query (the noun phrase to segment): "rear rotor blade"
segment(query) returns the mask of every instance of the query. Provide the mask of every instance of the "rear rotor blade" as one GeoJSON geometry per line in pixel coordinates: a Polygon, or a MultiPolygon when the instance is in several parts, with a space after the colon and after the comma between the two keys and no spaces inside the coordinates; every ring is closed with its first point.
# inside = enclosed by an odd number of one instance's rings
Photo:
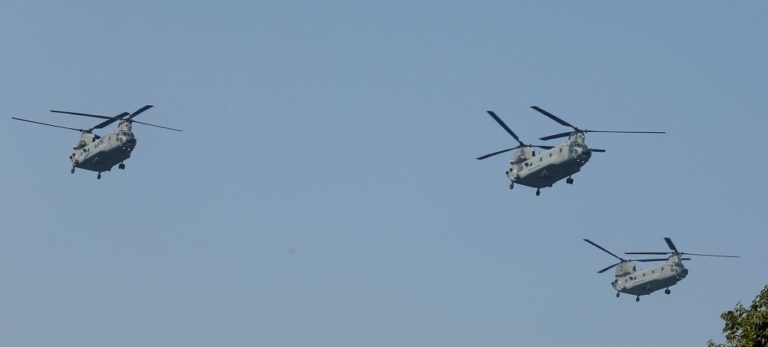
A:
{"type": "Polygon", "coordinates": [[[547,150],[550,149],[554,148],[554,146],[537,145],[530,145],[530,146],[539,148],[547,150]]]}
{"type": "Polygon", "coordinates": [[[607,151],[604,149],[600,149],[590,148],[589,149],[591,152],[604,153],[607,151]]]}
{"type": "Polygon", "coordinates": [[[519,146],[515,147],[502,150],[488,154],[484,155],[475,159],[479,160],[482,160],[487,158],[490,157],[507,152],[521,147],[519,146]]]}
{"type": "Polygon", "coordinates": [[[48,126],[65,129],[72,130],[80,132],[86,132],[86,130],[84,129],[80,129],[63,126],[57,125],[41,122],[24,119],[15,117],[11,117],[12,119],[31,123],[48,126]]]}
{"type": "Polygon", "coordinates": [[[631,255],[663,255],[672,254],[672,252],[624,252],[624,254],[631,255]]]}
{"type": "Polygon", "coordinates": [[[522,146],[525,145],[519,138],[493,111],[487,111],[488,114],[503,128],[522,146]]]}
{"type": "Polygon", "coordinates": [[[565,132],[547,136],[539,138],[541,139],[539,140],[545,141],[553,139],[565,137],[569,136],[575,132],[570,131],[572,132],[565,132]]]}
{"type": "Polygon", "coordinates": [[[570,127],[576,131],[581,131],[580,129],[567,122],[560,118],[537,106],[531,106],[531,108],[541,113],[551,119],[564,126],[570,127]]]}
{"type": "Polygon", "coordinates": [[[670,249],[674,251],[675,253],[679,253],[678,249],[675,246],[671,239],[672,238],[666,237],[664,239],[670,249]]]}
{"type": "Polygon", "coordinates": [[[602,273],[620,264],[620,262],[618,263],[616,263],[600,270],[596,273],[602,273]]]}
{"type": "Polygon", "coordinates": [[[618,259],[623,261],[624,259],[611,252],[599,245],[587,239],[582,239],[586,242],[592,245],[609,254],[618,259]]]}

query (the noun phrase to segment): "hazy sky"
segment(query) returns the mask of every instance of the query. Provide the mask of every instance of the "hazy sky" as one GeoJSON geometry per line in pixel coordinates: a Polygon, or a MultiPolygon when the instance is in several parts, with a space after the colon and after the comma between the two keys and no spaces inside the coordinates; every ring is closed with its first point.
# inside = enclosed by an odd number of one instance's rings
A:
{"type": "Polygon", "coordinates": [[[609,1],[246,1],[239,2],[137,1],[0,1],[0,113],[7,116],[0,129],[2,213],[0,227],[0,344],[10,346],[601,346],[703,345],[711,338],[722,341],[720,314],[740,301],[750,302],[768,279],[765,223],[768,163],[764,151],[768,125],[766,114],[768,6],[764,1],[615,2],[609,1]],[[484,111],[492,108],[526,141],[566,129],[528,108],[540,106],[583,128],[668,131],[667,135],[589,134],[587,143],[608,153],[596,154],[571,185],[560,182],[539,197],[521,185],[509,192],[504,174],[510,154],[478,162],[474,157],[516,144],[484,111]],[[57,109],[113,115],[154,104],[139,120],[185,129],[183,134],[135,125],[138,145],[125,171],[69,173],[68,155],[79,134],[12,121],[10,115],[76,127],[91,127],[95,120],[48,113],[57,109]],[[682,251],[741,254],[741,259],[699,258],[687,263],[691,274],[667,295],[659,292],[635,302],[631,296],[614,297],[611,273],[595,274],[614,259],[581,241],[587,237],[615,252],[665,250],[664,237],[669,235],[682,251]]]}

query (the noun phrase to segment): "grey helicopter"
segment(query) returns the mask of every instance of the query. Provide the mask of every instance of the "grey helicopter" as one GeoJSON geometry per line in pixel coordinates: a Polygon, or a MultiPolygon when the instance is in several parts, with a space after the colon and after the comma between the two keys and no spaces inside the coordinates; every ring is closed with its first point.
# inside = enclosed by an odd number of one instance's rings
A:
{"type": "Polygon", "coordinates": [[[703,254],[680,252],[669,237],[665,237],[664,239],[671,251],[665,252],[625,252],[629,255],[667,255],[667,258],[636,259],[625,259],[620,257],[588,239],[583,240],[618,259],[618,262],[602,269],[597,272],[602,273],[616,266],[615,279],[611,283],[616,292],[617,299],[623,293],[636,296],[635,301],[639,302],[641,295],[649,295],[654,292],[663,289],[665,294],[671,294],[670,287],[683,280],[688,274],[689,270],[683,265],[682,261],[692,260],[684,255],[696,256],[739,258],[738,256],[726,255],[703,254]],[[658,266],[637,271],[634,262],[666,262],[658,266]]]}
{"type": "Polygon", "coordinates": [[[574,180],[572,176],[580,171],[582,167],[590,160],[593,152],[604,153],[605,149],[589,148],[585,142],[585,134],[591,132],[602,133],[664,134],[666,132],[652,131],[635,131],[595,130],[581,129],[542,109],[537,106],[530,107],[564,126],[570,127],[574,130],[540,138],[543,141],[559,138],[567,137],[566,143],[556,146],[536,145],[526,144],[492,111],[486,111],[502,128],[518,142],[518,146],[505,149],[478,157],[477,160],[481,160],[513,150],[517,150],[510,162],[511,168],[505,172],[510,182],[509,189],[513,189],[515,183],[530,187],[536,188],[536,195],[540,196],[540,188],[550,187],[559,180],[566,179],[566,184],[573,184],[574,180]],[[537,155],[535,148],[545,150],[537,155]]]}
{"type": "Polygon", "coordinates": [[[81,133],[80,139],[73,147],[74,152],[69,156],[72,166],[70,171],[73,175],[76,168],[97,172],[97,179],[101,179],[101,172],[110,171],[116,165],[123,171],[126,167],[124,161],[129,158],[136,145],[137,141],[132,131],[132,124],[136,123],[179,132],[183,130],[133,120],[135,117],[153,107],[153,105],[145,105],[132,113],[124,112],[112,117],[100,115],[56,110],[50,110],[54,113],[104,119],[104,121],[88,129],[80,129],[14,117],[10,117],[15,120],[53,127],[77,131],[81,133]],[[115,122],[119,122],[116,130],[102,137],[94,133],[94,130],[106,127],[115,122]]]}

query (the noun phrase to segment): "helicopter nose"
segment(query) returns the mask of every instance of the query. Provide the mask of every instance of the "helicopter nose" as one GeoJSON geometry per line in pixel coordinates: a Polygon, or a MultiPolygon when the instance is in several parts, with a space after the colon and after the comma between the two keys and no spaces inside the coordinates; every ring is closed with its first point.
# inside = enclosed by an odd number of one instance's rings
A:
{"type": "Polygon", "coordinates": [[[586,161],[590,159],[592,154],[592,153],[589,149],[583,148],[578,148],[577,151],[577,157],[579,160],[586,161]]]}
{"type": "Polygon", "coordinates": [[[128,137],[123,140],[122,147],[125,149],[132,150],[135,146],[137,141],[136,140],[134,137],[128,137]]]}

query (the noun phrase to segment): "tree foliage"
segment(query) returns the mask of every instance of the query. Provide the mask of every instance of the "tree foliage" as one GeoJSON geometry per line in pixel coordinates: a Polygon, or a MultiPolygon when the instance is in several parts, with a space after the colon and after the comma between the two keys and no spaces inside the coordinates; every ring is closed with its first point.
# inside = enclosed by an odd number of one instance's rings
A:
{"type": "Polygon", "coordinates": [[[740,301],[733,310],[722,313],[721,318],[726,322],[722,332],[726,335],[726,340],[725,344],[718,344],[714,343],[710,340],[708,345],[711,347],[768,347],[768,285],[766,285],[755,299],[750,307],[746,309],[740,301]]]}

